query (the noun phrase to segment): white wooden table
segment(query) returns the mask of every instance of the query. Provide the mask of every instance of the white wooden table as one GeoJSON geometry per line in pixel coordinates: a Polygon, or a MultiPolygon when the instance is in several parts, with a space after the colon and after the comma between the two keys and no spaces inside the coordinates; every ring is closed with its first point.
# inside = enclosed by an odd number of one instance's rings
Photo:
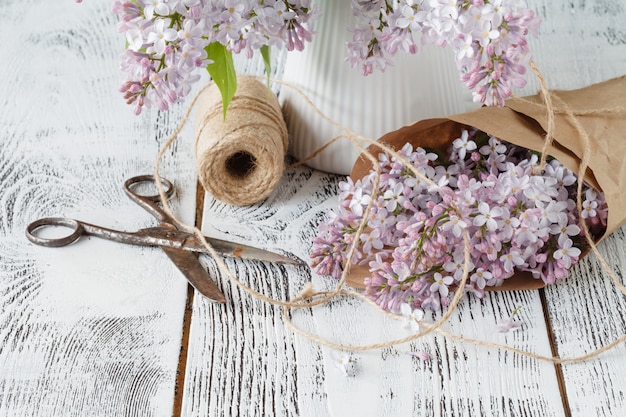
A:
{"type": "MultiPolygon", "coordinates": [[[[121,190],[124,178],[152,172],[157,151],[178,124],[187,104],[174,107],[169,113],[146,111],[140,118],[133,115],[116,90],[124,76],[116,69],[125,40],[116,31],[116,17],[110,13],[111,0],[89,0],[79,6],[72,1],[4,0],[0,4],[1,71],[0,76],[0,416],[431,416],[623,416],[626,410],[626,348],[622,345],[588,362],[558,366],[502,351],[455,342],[440,336],[428,336],[416,342],[352,355],[359,367],[354,377],[344,377],[333,363],[336,352],[292,333],[281,320],[281,309],[255,299],[235,288],[206,256],[201,259],[227,297],[226,305],[215,305],[192,293],[183,277],[158,249],[130,247],[96,239],[85,239],[61,250],[32,246],[24,237],[25,224],[41,216],[62,215],[128,231],[152,224],[150,216],[127,199],[121,190]],[[413,350],[427,350],[434,358],[426,363],[405,354],[413,350]]],[[[466,337],[506,344],[545,355],[576,356],[606,344],[626,332],[626,303],[591,255],[574,268],[569,279],[545,290],[488,294],[483,301],[466,297],[445,328],[466,337]],[[513,333],[497,333],[495,323],[520,305],[524,329],[513,333]]],[[[204,233],[290,253],[307,261],[310,240],[324,211],[336,204],[338,177],[304,168],[287,171],[275,192],[262,204],[244,208],[230,207],[198,192],[190,124],[164,159],[162,173],[179,187],[173,208],[184,221],[192,224],[201,216],[204,233]]],[[[544,19],[541,39],[533,41],[535,58],[552,88],[574,88],[626,74],[626,3],[622,0],[527,0],[544,19]]],[[[344,344],[367,344],[407,335],[405,330],[359,302],[347,298],[318,309],[297,312],[293,320],[303,328],[344,344]]],[[[334,281],[311,273],[307,267],[254,266],[228,261],[234,273],[257,290],[276,299],[291,299],[311,280],[316,289],[332,288],[334,281]]],[[[620,276],[626,265],[626,238],[623,228],[601,244],[601,249],[620,276]]],[[[240,70],[259,73],[261,65],[258,61],[242,65],[240,70]]],[[[538,84],[533,80],[521,94],[535,93],[538,84]]],[[[280,76],[280,57],[275,64],[280,76]]]]}

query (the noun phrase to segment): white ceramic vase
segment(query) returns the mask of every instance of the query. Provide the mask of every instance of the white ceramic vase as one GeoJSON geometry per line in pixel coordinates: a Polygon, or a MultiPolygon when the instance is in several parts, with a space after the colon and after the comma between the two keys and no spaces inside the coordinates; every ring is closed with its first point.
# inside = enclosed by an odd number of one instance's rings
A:
{"type": "MultiPolygon", "coordinates": [[[[301,52],[288,52],[282,79],[299,87],[322,112],[333,120],[365,137],[376,139],[388,132],[419,120],[463,112],[477,107],[472,101],[471,94],[460,81],[452,50],[429,45],[425,46],[415,55],[399,53],[393,58],[395,64],[384,72],[376,71],[371,75],[363,76],[359,69],[351,69],[346,60],[346,43],[352,36],[348,29],[355,26],[350,0],[317,0],[318,5],[323,14],[316,26],[313,41],[301,52]]],[[[298,159],[303,159],[339,133],[338,129],[322,119],[302,96],[289,87],[283,86],[279,97],[290,134],[290,153],[298,159]]],[[[319,155],[307,163],[311,167],[328,172],[348,175],[360,152],[347,140],[343,139],[332,145],[319,155]]]]}

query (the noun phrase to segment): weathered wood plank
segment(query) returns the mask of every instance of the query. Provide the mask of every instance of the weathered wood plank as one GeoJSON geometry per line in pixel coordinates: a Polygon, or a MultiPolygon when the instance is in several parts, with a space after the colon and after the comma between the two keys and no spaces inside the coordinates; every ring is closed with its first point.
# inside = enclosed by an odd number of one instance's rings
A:
{"type": "MultiPolygon", "coordinates": [[[[121,187],[128,176],[152,172],[157,151],[180,118],[182,107],[166,115],[150,113],[136,118],[116,90],[123,77],[118,70],[118,57],[124,47],[108,2],[18,2],[7,1],[0,5],[3,64],[0,70],[0,120],[4,128],[0,134],[0,372],[0,416],[171,416],[182,320],[187,284],[180,274],[157,249],[132,248],[96,239],[85,239],[69,247],[58,249],[36,247],[24,239],[25,224],[42,216],[58,215],[69,216],[106,226],[129,230],[154,223],[150,216],[126,198],[121,187]]],[[[188,140],[167,155],[163,171],[180,189],[173,206],[185,221],[194,222],[196,177],[188,140]]]]}
{"type": "MultiPolygon", "coordinates": [[[[623,296],[612,282],[608,274],[601,266],[593,254],[574,267],[572,276],[564,283],[546,291],[551,320],[553,325],[555,342],[560,356],[567,358],[580,356],[608,344],[624,334],[626,327],[624,319],[626,312],[626,303],[623,296]]],[[[566,383],[566,390],[573,416],[615,416],[622,415],[626,409],[626,400],[623,394],[626,389],[625,368],[623,358],[626,353],[626,347],[622,344],[596,358],[584,362],[563,365],[563,373],[566,383]]],[[[600,244],[601,252],[616,273],[619,279],[623,281],[623,273],[626,256],[625,245],[626,235],[623,228],[600,244]]]]}

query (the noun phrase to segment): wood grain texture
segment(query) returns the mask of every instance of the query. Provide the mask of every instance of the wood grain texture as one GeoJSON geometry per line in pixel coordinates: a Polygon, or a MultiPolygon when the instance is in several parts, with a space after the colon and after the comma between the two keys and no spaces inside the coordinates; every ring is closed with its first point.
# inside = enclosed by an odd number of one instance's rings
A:
{"type": "MultiPolygon", "coordinates": [[[[536,60],[551,88],[568,89],[577,88],[626,74],[626,3],[602,0],[590,1],[534,1],[543,18],[541,38],[535,41],[536,60]]],[[[574,267],[567,281],[546,289],[547,308],[552,325],[556,348],[560,357],[575,357],[599,348],[624,334],[626,328],[623,317],[626,310],[624,298],[610,281],[608,274],[600,267],[594,256],[590,255],[574,267]]],[[[563,365],[562,369],[570,415],[577,417],[592,416],[623,416],[626,412],[626,367],[623,360],[626,351],[623,345],[595,359],[583,363],[563,365]]],[[[625,230],[621,229],[601,244],[602,252],[622,280],[625,259],[625,230]]]]}
{"type": "MultiPolygon", "coordinates": [[[[34,0],[22,2],[5,1],[0,4],[3,65],[0,69],[0,120],[3,127],[0,142],[0,416],[171,416],[174,385],[187,283],[158,249],[132,248],[96,239],[84,239],[70,247],[54,249],[33,246],[24,238],[25,225],[38,217],[56,215],[69,216],[106,226],[129,230],[154,223],[150,216],[126,198],[121,187],[128,176],[152,172],[157,151],[180,116],[182,107],[167,115],[147,112],[144,117],[136,117],[116,90],[123,77],[117,68],[124,41],[116,31],[116,18],[111,14],[109,2],[51,2],[34,0]]],[[[164,161],[164,175],[173,179],[180,190],[173,204],[186,221],[193,221],[195,205],[193,158],[188,141],[164,161]]]]}
{"type": "MultiPolygon", "coordinates": [[[[601,266],[593,254],[574,267],[571,279],[546,291],[551,320],[554,325],[554,336],[560,357],[576,357],[606,345],[624,334],[626,327],[624,319],[626,312],[626,304],[623,296],[612,282],[608,274],[601,266]]],[[[626,400],[623,393],[626,388],[626,367],[623,360],[626,350],[623,344],[594,359],[581,363],[563,365],[563,373],[566,384],[566,388],[573,416],[612,416],[623,415],[626,410],[626,400]]],[[[601,252],[622,282],[626,254],[624,242],[626,237],[623,227],[600,245],[601,252]]]]}

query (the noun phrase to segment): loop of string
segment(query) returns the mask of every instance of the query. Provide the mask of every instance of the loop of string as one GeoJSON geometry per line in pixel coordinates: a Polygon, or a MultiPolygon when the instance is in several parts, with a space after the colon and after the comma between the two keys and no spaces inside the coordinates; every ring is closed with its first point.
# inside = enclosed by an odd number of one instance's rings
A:
{"type": "MultiPolygon", "coordinates": [[[[560,364],[584,361],[596,357],[626,341],[626,333],[601,347],[582,355],[566,358],[542,355],[503,344],[468,338],[448,332],[442,328],[456,310],[469,275],[470,261],[470,239],[467,230],[463,230],[464,250],[463,274],[448,308],[435,323],[417,322],[422,330],[404,338],[366,345],[345,345],[305,331],[294,324],[290,313],[292,309],[309,308],[322,305],[339,296],[346,296],[358,298],[373,306],[385,315],[396,320],[404,318],[382,309],[362,293],[344,288],[350,271],[351,261],[355,255],[360,237],[367,226],[367,218],[377,197],[381,174],[376,155],[367,150],[363,144],[374,145],[400,161],[420,179],[435,189],[437,185],[414,167],[408,160],[386,144],[364,137],[336,122],[321,112],[298,87],[280,80],[271,81],[295,90],[317,114],[328,123],[340,129],[341,133],[332,138],[306,158],[287,167],[291,169],[303,164],[316,156],[337,140],[348,139],[369,160],[375,172],[372,197],[365,208],[363,215],[347,253],[345,267],[335,289],[328,291],[315,291],[309,283],[299,295],[288,301],[271,298],[246,285],[234,276],[215,249],[206,241],[199,228],[185,224],[174,215],[168,202],[159,174],[161,159],[183,129],[199,97],[210,85],[204,86],[197,92],[183,116],[180,124],[160,149],[155,162],[155,174],[156,184],[164,210],[181,230],[194,234],[202,243],[215,261],[218,268],[231,282],[254,298],[283,308],[283,321],[293,332],[321,345],[340,350],[351,351],[365,351],[388,347],[412,341],[434,332],[450,339],[469,344],[504,350],[535,359],[560,364]]],[[[576,117],[601,113],[622,114],[625,109],[615,108],[581,111],[574,111],[555,93],[548,90],[546,82],[535,63],[531,61],[531,67],[540,81],[540,92],[545,104],[536,103],[517,97],[512,98],[523,101],[545,109],[548,119],[545,139],[537,169],[543,170],[549,149],[554,139],[555,125],[555,115],[563,113],[582,139],[584,146],[578,173],[577,208],[581,213],[582,205],[582,180],[589,164],[591,139],[576,117]]],[[[584,233],[590,247],[621,293],[626,296],[626,289],[598,249],[585,222],[581,222],[584,233]]]]}

